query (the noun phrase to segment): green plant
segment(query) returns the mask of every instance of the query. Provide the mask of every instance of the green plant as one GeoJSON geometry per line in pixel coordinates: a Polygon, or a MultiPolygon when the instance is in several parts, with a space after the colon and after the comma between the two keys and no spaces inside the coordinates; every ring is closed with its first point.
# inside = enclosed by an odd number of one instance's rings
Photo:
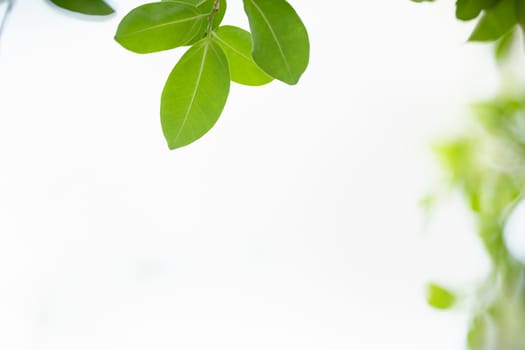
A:
{"type": "MultiPolygon", "coordinates": [[[[520,350],[525,348],[525,264],[512,255],[505,239],[506,225],[516,206],[523,201],[525,193],[525,96],[518,82],[491,99],[473,106],[475,119],[471,128],[463,136],[438,145],[436,151],[449,185],[461,193],[475,219],[477,232],[491,263],[491,269],[484,281],[468,290],[456,293],[431,282],[427,289],[427,302],[437,309],[462,308],[470,314],[471,318],[467,339],[469,350],[497,349],[502,350],[520,350]]],[[[461,20],[473,20],[480,17],[468,41],[495,42],[495,56],[501,65],[509,69],[513,60],[506,60],[515,47],[519,27],[524,28],[525,8],[523,0],[457,0],[456,5],[456,17],[461,20]]]]}
{"type": "Polygon", "coordinates": [[[244,0],[244,7],[249,23],[251,32],[232,26],[220,26],[226,9],[226,0],[168,0],[145,4],[134,9],[121,20],[115,35],[115,40],[128,50],[141,54],[150,53],[186,46],[190,47],[175,66],[167,80],[162,93],[160,111],[162,128],[169,148],[174,149],[190,144],[201,137],[212,128],[220,116],[227,100],[231,81],[241,84],[255,86],[267,84],[275,78],[291,85],[296,84],[307,67],[309,59],[309,40],[305,26],[291,5],[284,0],[244,0]]]}
{"type": "Polygon", "coordinates": [[[525,194],[525,95],[518,96],[505,94],[488,101],[476,104],[474,108],[476,122],[470,131],[463,136],[439,145],[436,150],[450,185],[462,193],[475,218],[478,235],[490,259],[492,268],[485,280],[470,291],[463,292],[462,302],[458,304],[454,293],[432,283],[428,289],[428,303],[438,309],[447,309],[461,304],[471,315],[471,323],[467,339],[470,350],[494,349],[514,350],[525,349],[525,265],[511,254],[505,240],[505,229],[510,215],[525,194]]]}
{"type": "MultiPolygon", "coordinates": [[[[121,20],[115,35],[115,40],[128,50],[142,54],[163,51],[185,46],[189,48],[172,70],[162,91],[160,111],[162,129],[169,148],[174,149],[190,144],[200,138],[214,126],[223,111],[230,89],[230,81],[244,85],[255,86],[265,85],[276,79],[290,85],[296,85],[308,66],[310,46],[307,31],[302,21],[292,6],[285,0],[243,0],[250,27],[250,32],[234,26],[220,25],[227,9],[226,0],[163,0],[142,5],[132,10],[121,20]]],[[[89,15],[104,16],[115,12],[104,0],[49,0],[54,4],[67,10],[89,15]]],[[[8,0],[8,7],[0,26],[0,34],[15,0],[8,0]]]]}

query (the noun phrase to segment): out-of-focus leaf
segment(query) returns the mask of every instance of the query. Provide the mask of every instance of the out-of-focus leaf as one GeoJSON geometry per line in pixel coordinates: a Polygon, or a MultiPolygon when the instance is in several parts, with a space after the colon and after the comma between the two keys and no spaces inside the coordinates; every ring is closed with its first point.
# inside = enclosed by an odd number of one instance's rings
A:
{"type": "Polygon", "coordinates": [[[524,31],[525,29],[525,0],[516,0],[516,10],[518,21],[518,22],[524,31]]]}
{"type": "Polygon", "coordinates": [[[467,335],[467,343],[469,350],[483,350],[487,348],[487,325],[485,319],[486,316],[478,315],[471,321],[470,328],[467,335]]]}
{"type": "Polygon", "coordinates": [[[510,32],[503,36],[496,44],[494,53],[496,60],[500,61],[506,58],[511,51],[514,40],[515,35],[515,31],[510,31],[510,32]]]}
{"type": "Polygon", "coordinates": [[[457,0],[456,5],[456,18],[467,21],[476,18],[481,13],[482,9],[482,3],[478,0],[457,0]]]}
{"type": "Polygon", "coordinates": [[[510,31],[517,22],[516,8],[515,0],[502,0],[493,7],[487,9],[479,21],[468,41],[495,41],[510,31]]]}
{"type": "Polygon", "coordinates": [[[427,301],[429,305],[435,308],[444,310],[452,307],[456,303],[456,298],[454,294],[446,289],[434,283],[430,283],[427,287],[427,301]]]}
{"type": "Polygon", "coordinates": [[[114,13],[114,11],[107,3],[102,0],[49,0],[59,7],[72,11],[88,15],[100,15],[98,16],[108,15],[114,13]]]}

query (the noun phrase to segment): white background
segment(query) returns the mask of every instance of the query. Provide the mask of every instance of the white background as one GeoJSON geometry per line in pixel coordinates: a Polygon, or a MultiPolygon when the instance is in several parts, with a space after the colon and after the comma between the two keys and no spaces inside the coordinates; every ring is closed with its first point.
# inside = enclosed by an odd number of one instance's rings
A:
{"type": "MultiPolygon", "coordinates": [[[[112,40],[119,19],[142,1],[112,1],[118,14],[102,21],[71,16],[41,0],[19,0],[8,23],[0,48],[0,349],[178,349],[279,350],[400,349],[404,350],[463,349],[467,318],[461,313],[440,313],[425,306],[424,285],[429,279],[466,287],[482,274],[485,262],[461,206],[438,214],[433,231],[424,233],[422,215],[417,206],[419,198],[436,185],[438,177],[428,145],[435,138],[459,129],[465,119],[466,106],[472,99],[487,96],[497,88],[498,79],[487,47],[464,43],[473,24],[454,21],[452,3],[417,4],[406,0],[292,1],[310,31],[311,63],[298,86],[290,87],[277,82],[257,89],[233,85],[227,105],[217,125],[196,144],[169,152],[160,130],[159,99],[164,81],[183,50],[141,56],[128,52],[112,40]]],[[[240,0],[230,0],[225,23],[246,26],[240,0]]]]}

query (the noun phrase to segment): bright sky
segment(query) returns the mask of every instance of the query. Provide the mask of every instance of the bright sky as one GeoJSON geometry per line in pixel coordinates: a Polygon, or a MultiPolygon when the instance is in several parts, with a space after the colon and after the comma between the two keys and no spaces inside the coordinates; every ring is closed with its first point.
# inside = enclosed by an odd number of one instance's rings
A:
{"type": "MultiPolygon", "coordinates": [[[[19,0],[0,44],[0,348],[13,350],[110,349],[341,350],[345,349],[462,350],[466,326],[462,313],[440,313],[425,307],[423,286],[430,278],[465,286],[483,269],[483,259],[459,208],[437,215],[441,222],[429,234],[422,233],[422,217],[416,202],[437,182],[428,145],[433,138],[461,126],[468,101],[488,95],[497,87],[497,75],[487,48],[463,43],[472,25],[455,22],[452,3],[416,4],[406,0],[356,1],[291,1],[309,29],[312,51],[309,69],[295,88],[278,83],[257,89],[233,85],[224,114],[211,132],[191,146],[168,152],[159,123],[159,100],[164,81],[183,50],[140,56],[126,51],[112,40],[119,19],[141,2],[137,0],[113,0],[117,15],[100,22],[66,14],[42,0],[19,0]]],[[[229,0],[229,11],[224,23],[246,26],[240,0],[229,0]]]]}

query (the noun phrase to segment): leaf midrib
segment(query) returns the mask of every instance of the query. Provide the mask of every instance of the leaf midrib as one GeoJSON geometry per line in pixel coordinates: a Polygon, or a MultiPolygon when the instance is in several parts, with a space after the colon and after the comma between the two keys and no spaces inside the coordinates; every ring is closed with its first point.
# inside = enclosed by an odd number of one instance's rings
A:
{"type": "Polygon", "coordinates": [[[201,61],[194,89],[183,119],[181,126],[177,134],[174,138],[174,142],[176,143],[186,124],[191,110],[195,101],[196,96],[202,79],[202,75],[207,55],[209,45],[209,41],[206,40],[201,61]]]}
{"type": "Polygon", "coordinates": [[[195,16],[182,19],[168,22],[149,27],[139,30],[128,33],[124,35],[119,35],[116,37],[120,38],[124,38],[139,34],[147,31],[156,29],[167,26],[191,21],[199,19],[208,16],[205,14],[200,14],[195,16]]]}

